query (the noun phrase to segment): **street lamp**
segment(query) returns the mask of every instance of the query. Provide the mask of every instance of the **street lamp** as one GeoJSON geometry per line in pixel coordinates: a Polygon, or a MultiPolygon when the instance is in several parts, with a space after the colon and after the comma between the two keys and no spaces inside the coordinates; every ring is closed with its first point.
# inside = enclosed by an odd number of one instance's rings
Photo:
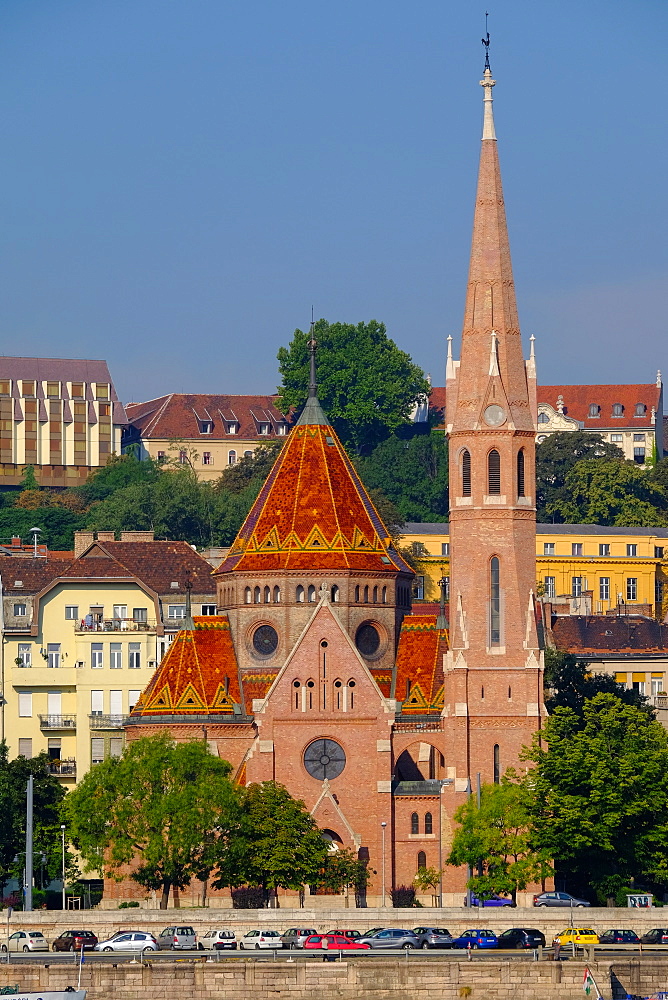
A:
{"type": "Polygon", "coordinates": [[[65,824],[61,824],[61,835],[62,857],[62,910],[64,911],[66,907],[65,875],[65,831],[66,827],[65,824]]]}
{"type": "Polygon", "coordinates": [[[29,530],[33,537],[33,557],[37,560],[37,555],[38,535],[42,533],[42,528],[34,527],[29,530]]]}
{"type": "Polygon", "coordinates": [[[381,821],[382,835],[382,906],[386,907],[386,892],[385,859],[385,833],[387,825],[386,821],[381,821]]]}

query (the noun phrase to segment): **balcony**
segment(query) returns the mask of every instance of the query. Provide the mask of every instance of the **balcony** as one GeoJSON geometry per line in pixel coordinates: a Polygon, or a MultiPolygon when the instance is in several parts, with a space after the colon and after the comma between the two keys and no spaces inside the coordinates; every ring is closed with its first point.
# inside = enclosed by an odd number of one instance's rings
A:
{"type": "Polygon", "coordinates": [[[395,722],[394,727],[394,732],[411,733],[438,732],[444,731],[445,727],[445,720],[439,717],[432,718],[416,716],[414,720],[409,721],[404,718],[395,722]]]}
{"type": "Polygon", "coordinates": [[[89,714],[90,728],[97,730],[122,730],[126,723],[128,715],[117,715],[89,714]]]}
{"type": "Polygon", "coordinates": [[[47,730],[72,730],[76,729],[76,715],[52,715],[39,715],[40,728],[42,731],[47,730]]]}
{"type": "Polygon", "coordinates": [[[76,760],[72,758],[61,760],[51,760],[46,766],[48,773],[58,777],[76,778],[76,760]]]}
{"type": "Polygon", "coordinates": [[[103,632],[147,632],[156,630],[156,620],[137,621],[133,619],[127,619],[113,618],[99,621],[88,621],[84,619],[74,623],[74,630],[76,634],[98,633],[103,632]]]}

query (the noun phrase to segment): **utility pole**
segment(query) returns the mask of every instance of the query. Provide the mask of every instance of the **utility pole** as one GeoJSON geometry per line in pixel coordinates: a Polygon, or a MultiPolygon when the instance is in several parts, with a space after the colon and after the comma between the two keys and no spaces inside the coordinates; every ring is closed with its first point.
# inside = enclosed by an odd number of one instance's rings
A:
{"type": "Polygon", "coordinates": [[[65,831],[66,827],[65,824],[61,824],[61,836],[62,858],[62,910],[66,910],[66,900],[65,877],[65,831]]]}
{"type": "Polygon", "coordinates": [[[33,871],[33,792],[34,778],[31,773],[27,782],[26,807],[26,834],[25,843],[26,847],[25,864],[25,895],[24,908],[26,912],[32,911],[33,871]]]}

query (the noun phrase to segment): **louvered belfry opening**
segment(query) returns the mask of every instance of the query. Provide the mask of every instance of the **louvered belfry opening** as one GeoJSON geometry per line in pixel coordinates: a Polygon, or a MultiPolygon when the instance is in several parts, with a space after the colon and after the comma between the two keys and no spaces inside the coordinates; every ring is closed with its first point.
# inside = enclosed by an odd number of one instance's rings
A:
{"type": "Polygon", "coordinates": [[[462,496],[471,496],[471,458],[470,453],[466,448],[462,453],[461,461],[462,471],[462,496]]]}
{"type": "Polygon", "coordinates": [[[501,493],[500,482],[500,454],[495,448],[488,453],[488,495],[498,495],[501,493]]]}
{"type": "Polygon", "coordinates": [[[525,465],[524,450],[522,449],[518,452],[517,459],[517,493],[518,497],[525,497],[525,465]]]}

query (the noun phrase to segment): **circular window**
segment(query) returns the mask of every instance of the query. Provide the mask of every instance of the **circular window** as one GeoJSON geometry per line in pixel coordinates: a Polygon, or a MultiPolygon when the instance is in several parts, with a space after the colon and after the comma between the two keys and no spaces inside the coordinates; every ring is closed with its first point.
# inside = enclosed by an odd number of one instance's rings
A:
{"type": "Polygon", "coordinates": [[[490,404],[485,410],[483,415],[486,423],[490,426],[496,427],[501,425],[506,419],[505,410],[497,404],[490,404]]]}
{"type": "Polygon", "coordinates": [[[369,658],[378,652],[380,645],[380,636],[378,630],[375,625],[368,622],[361,624],[357,631],[355,640],[357,648],[362,655],[369,658]]]}
{"type": "Polygon", "coordinates": [[[309,744],[305,750],[303,759],[305,768],[310,775],[318,780],[332,779],[338,777],[344,769],[346,761],[345,752],[339,744],[330,739],[318,739],[309,744]]]}
{"type": "Polygon", "coordinates": [[[262,625],[257,628],[253,634],[252,641],[255,651],[261,655],[268,656],[276,651],[278,644],[278,635],[275,629],[269,625],[262,625]]]}

